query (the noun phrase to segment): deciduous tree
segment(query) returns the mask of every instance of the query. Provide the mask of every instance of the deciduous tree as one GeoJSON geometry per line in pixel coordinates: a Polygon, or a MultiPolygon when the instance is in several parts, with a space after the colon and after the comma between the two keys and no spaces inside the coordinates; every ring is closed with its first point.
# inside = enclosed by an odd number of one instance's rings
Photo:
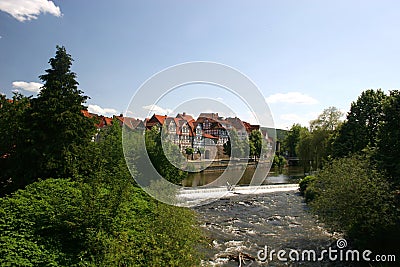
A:
{"type": "Polygon", "coordinates": [[[286,134],[284,139],[283,142],[283,146],[284,148],[287,152],[289,157],[297,157],[296,147],[300,141],[300,138],[301,132],[307,129],[299,124],[293,124],[292,126],[286,134]]]}
{"type": "Polygon", "coordinates": [[[351,104],[351,108],[344,123],[338,130],[332,141],[331,153],[333,157],[343,157],[351,154],[360,152],[364,149],[368,147],[372,148],[376,146],[376,139],[380,122],[382,119],[384,102],[387,97],[383,91],[379,89],[380,90],[367,90],[361,93],[357,100],[351,104]]]}
{"type": "Polygon", "coordinates": [[[255,158],[256,159],[260,157],[262,146],[263,144],[262,139],[262,135],[260,131],[258,130],[254,130],[250,133],[249,138],[249,151],[250,156],[255,158]]]}
{"type": "Polygon", "coordinates": [[[379,164],[390,176],[397,186],[400,186],[400,116],[400,91],[396,90],[395,91],[391,91],[389,96],[386,100],[383,109],[382,121],[377,137],[378,141],[377,142],[378,149],[377,150],[377,157],[379,164]]]}
{"type": "Polygon", "coordinates": [[[12,192],[21,187],[29,180],[28,169],[31,160],[26,155],[30,146],[29,133],[30,119],[28,115],[31,107],[30,102],[31,99],[18,93],[15,93],[12,99],[8,99],[3,95],[0,96],[0,167],[0,195],[12,192]]]}

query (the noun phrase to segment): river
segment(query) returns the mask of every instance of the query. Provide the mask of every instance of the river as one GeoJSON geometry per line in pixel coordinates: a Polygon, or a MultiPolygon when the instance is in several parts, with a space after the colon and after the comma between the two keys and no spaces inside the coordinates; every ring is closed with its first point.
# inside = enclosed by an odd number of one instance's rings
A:
{"type": "MultiPolygon", "coordinates": [[[[276,184],[297,183],[304,176],[303,169],[299,167],[290,167],[284,169],[280,171],[276,169],[271,169],[267,176],[263,184],[276,184]]],[[[188,178],[182,181],[182,185],[187,187],[191,187],[202,186],[210,183],[216,180],[225,170],[217,170],[215,171],[207,171],[201,172],[189,173],[188,178]]],[[[241,179],[239,180],[238,185],[248,185],[252,178],[255,171],[255,165],[251,166],[248,166],[243,174],[241,179]]]]}
{"type": "MultiPolygon", "coordinates": [[[[277,260],[276,254],[272,262],[267,263],[259,259],[257,255],[260,250],[265,250],[266,245],[268,251],[275,250],[283,250],[288,251],[295,250],[300,253],[304,250],[314,250],[318,253],[336,244],[336,240],[341,237],[339,233],[329,233],[317,217],[311,214],[297,190],[253,195],[237,195],[221,199],[209,204],[193,208],[198,214],[201,226],[205,231],[210,240],[210,247],[204,251],[205,255],[203,266],[324,266],[344,266],[343,264],[330,262],[326,260],[321,262],[310,262],[306,261],[298,262],[285,262],[277,260]]],[[[292,183],[298,180],[297,174],[292,176],[290,171],[283,174],[270,173],[266,183],[292,183]]]]}

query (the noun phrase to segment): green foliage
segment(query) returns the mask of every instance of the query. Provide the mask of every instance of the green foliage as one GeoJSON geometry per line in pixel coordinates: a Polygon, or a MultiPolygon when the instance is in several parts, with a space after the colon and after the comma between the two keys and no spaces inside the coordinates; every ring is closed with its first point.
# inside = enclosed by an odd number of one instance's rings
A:
{"type": "MultiPolygon", "coordinates": [[[[98,142],[90,142],[94,134],[94,122],[80,113],[87,98],[77,88],[76,75],[69,70],[73,60],[63,47],[57,47],[56,57],[49,60],[51,67],[40,77],[45,84],[37,99],[32,100],[16,94],[12,103],[0,97],[0,140],[1,194],[8,193],[26,187],[0,199],[0,266],[195,266],[199,264],[198,248],[203,240],[193,212],[187,209],[166,205],[151,198],[141,189],[136,187],[132,175],[139,175],[135,166],[140,166],[142,151],[135,150],[145,137],[139,133],[131,132],[125,161],[121,140],[121,127],[117,122],[98,133],[98,142]],[[39,181],[40,177],[48,179],[39,181]]],[[[162,149],[160,137],[158,131],[150,131],[146,136],[147,148],[159,171],[170,181],[179,182],[185,177],[185,173],[173,167],[166,158],[162,149]]],[[[178,147],[166,145],[166,151],[174,155],[180,154],[178,147]]]]}
{"type": "Polygon", "coordinates": [[[255,130],[254,130],[250,133],[249,138],[249,152],[250,156],[255,158],[256,159],[260,157],[261,152],[263,144],[261,131],[255,130]]]}
{"type": "Polygon", "coordinates": [[[385,242],[391,241],[392,233],[398,233],[396,226],[396,222],[398,219],[398,209],[396,209],[393,195],[390,189],[390,185],[380,173],[370,167],[371,165],[369,161],[363,158],[352,156],[354,157],[335,160],[330,164],[326,166],[317,176],[315,181],[310,185],[306,191],[311,190],[315,192],[315,197],[311,204],[313,210],[317,212],[333,229],[342,231],[358,245],[363,246],[367,245],[372,247],[372,243],[378,247],[383,246],[385,242]]]}
{"type": "Polygon", "coordinates": [[[304,131],[306,131],[306,128],[301,126],[300,124],[293,124],[289,131],[288,130],[282,143],[283,147],[282,150],[288,151],[287,152],[287,156],[292,157],[298,157],[297,153],[296,148],[299,142],[300,142],[301,134],[304,131]]]}
{"type": "Polygon", "coordinates": [[[310,132],[304,129],[300,129],[300,138],[296,150],[301,162],[304,167],[305,171],[315,170],[323,167],[324,162],[329,158],[329,143],[336,129],[340,126],[342,113],[336,107],[330,107],[321,113],[317,119],[310,122],[310,132]]]}
{"type": "Polygon", "coordinates": [[[192,156],[192,160],[193,160],[194,148],[190,147],[186,147],[188,148],[185,148],[185,154],[188,156],[192,156]]]}
{"type": "MultiPolygon", "coordinates": [[[[181,184],[181,181],[187,177],[187,172],[185,172],[171,164],[170,160],[181,166],[182,162],[181,152],[177,146],[169,142],[161,143],[161,134],[157,128],[153,127],[150,131],[146,131],[145,140],[147,152],[150,159],[153,165],[157,171],[163,178],[172,183],[177,184],[181,184]]],[[[140,167],[139,165],[136,166],[140,167]]]]}
{"type": "Polygon", "coordinates": [[[312,136],[308,129],[305,129],[300,132],[300,139],[296,147],[296,152],[300,160],[300,164],[303,166],[305,172],[309,172],[312,166],[313,155],[312,151],[312,136]]]}
{"type": "Polygon", "coordinates": [[[1,155],[0,164],[2,168],[1,181],[2,185],[1,190],[2,195],[10,193],[35,181],[39,178],[50,178],[69,177],[73,175],[71,165],[77,164],[78,154],[84,150],[83,146],[88,146],[95,132],[94,121],[85,117],[81,111],[85,109],[83,105],[87,98],[77,87],[76,75],[70,69],[72,62],[71,56],[67,54],[65,48],[57,46],[56,56],[49,61],[51,68],[46,70],[46,74],[40,76],[44,85],[37,98],[27,98],[20,95],[15,95],[11,104],[2,96],[0,114],[2,121],[0,132],[4,132],[0,140],[0,149],[1,155]],[[3,152],[8,156],[3,158],[3,152]]]}
{"type": "Polygon", "coordinates": [[[14,191],[24,185],[26,180],[28,180],[27,170],[22,167],[29,165],[28,164],[30,160],[25,155],[29,146],[29,139],[26,138],[29,132],[29,122],[26,115],[29,111],[30,107],[30,98],[25,97],[18,93],[13,96],[12,101],[7,100],[4,95],[0,95],[0,170],[0,196],[14,191]]]}
{"type": "Polygon", "coordinates": [[[334,158],[347,156],[354,153],[358,153],[367,147],[375,147],[376,145],[378,129],[382,120],[383,108],[385,101],[387,97],[383,91],[379,89],[380,90],[367,90],[362,93],[355,102],[352,103],[350,111],[347,116],[346,120],[338,130],[336,135],[332,139],[331,154],[334,158]]]}
{"type": "MultiPolygon", "coordinates": [[[[192,266],[198,263],[197,249],[201,238],[201,233],[197,226],[194,214],[189,210],[166,205],[151,198],[140,189],[135,187],[134,181],[128,171],[123,154],[121,140],[121,128],[115,120],[113,126],[101,131],[96,151],[100,151],[103,162],[100,169],[91,177],[85,180],[88,185],[85,190],[84,194],[86,202],[84,210],[92,229],[86,241],[92,244],[85,253],[89,263],[94,266],[192,266]]],[[[144,139],[142,134],[135,132],[124,133],[130,136],[127,151],[128,160],[132,160],[131,164],[140,164],[140,160],[137,156],[134,148],[144,139]]],[[[156,142],[159,135],[154,131],[152,136],[148,135],[148,142],[156,142]]],[[[154,152],[154,147],[147,148],[154,152]]],[[[141,173],[133,172],[134,176],[141,173]]]]}
{"type": "Polygon", "coordinates": [[[233,129],[229,131],[229,139],[223,146],[224,153],[230,157],[237,158],[243,158],[249,155],[249,143],[247,139],[245,140],[241,140],[238,135],[237,130],[233,129]]]}
{"type": "Polygon", "coordinates": [[[304,196],[306,203],[308,203],[312,201],[317,197],[319,193],[315,190],[314,183],[316,183],[317,179],[317,177],[315,176],[307,176],[301,180],[299,184],[300,194],[304,196]]]}
{"type": "Polygon", "coordinates": [[[307,176],[303,178],[299,181],[299,190],[302,195],[304,195],[305,192],[308,186],[316,180],[316,177],[314,176],[309,176],[311,175],[307,176]]]}
{"type": "Polygon", "coordinates": [[[308,170],[322,167],[315,178],[304,178],[300,183],[300,190],[318,215],[335,230],[343,231],[356,246],[387,252],[397,247],[400,208],[398,194],[400,171],[398,156],[400,149],[400,91],[393,91],[387,97],[382,90],[365,90],[353,104],[345,122],[335,124],[323,122],[324,120],[338,122],[338,116],[326,116],[329,112],[312,122],[309,132],[304,131],[300,136],[297,151],[304,165],[309,162],[308,170]]]}
{"type": "Polygon", "coordinates": [[[10,197],[0,198],[0,232],[2,233],[0,237],[0,266],[55,266],[76,264],[79,260],[78,256],[79,251],[83,249],[84,243],[83,213],[81,209],[82,207],[83,196],[76,183],[61,179],[56,180],[52,179],[35,183],[27,186],[26,190],[19,190],[10,197]]]}
{"type": "Polygon", "coordinates": [[[82,91],[78,89],[78,83],[76,80],[76,74],[70,70],[72,63],[72,59],[64,47],[57,46],[56,56],[48,61],[52,67],[46,70],[46,74],[40,76],[40,79],[45,83],[37,98],[31,100],[32,107],[30,116],[32,124],[30,128],[32,147],[28,156],[33,158],[33,164],[34,171],[33,176],[42,178],[53,177],[69,177],[71,174],[69,166],[74,159],[71,155],[75,155],[78,147],[86,145],[90,142],[95,130],[93,121],[85,117],[81,111],[85,109],[84,104],[88,97],[83,95],[82,91]]]}
{"type": "Polygon", "coordinates": [[[328,108],[323,110],[323,111],[318,117],[318,118],[310,122],[310,127],[311,131],[318,130],[322,130],[330,132],[334,131],[338,126],[341,122],[342,112],[338,109],[335,107],[330,107],[328,108]]]}
{"type": "Polygon", "coordinates": [[[0,241],[0,266],[192,266],[198,263],[199,256],[196,251],[202,239],[193,212],[187,209],[166,205],[151,199],[141,189],[125,184],[123,191],[117,192],[116,188],[120,187],[115,185],[95,184],[81,184],[64,179],[47,179],[28,186],[25,190],[21,190],[9,197],[0,199],[0,228],[1,232],[0,241]]]}
{"type": "Polygon", "coordinates": [[[272,165],[273,169],[275,167],[281,168],[280,169],[284,167],[287,163],[286,158],[282,156],[274,155],[273,163],[272,165]]]}
{"type": "Polygon", "coordinates": [[[400,186],[400,161],[399,157],[400,147],[400,91],[391,91],[384,105],[383,110],[382,121],[377,137],[378,141],[377,142],[377,153],[376,157],[382,170],[386,171],[389,176],[396,186],[400,186]]]}

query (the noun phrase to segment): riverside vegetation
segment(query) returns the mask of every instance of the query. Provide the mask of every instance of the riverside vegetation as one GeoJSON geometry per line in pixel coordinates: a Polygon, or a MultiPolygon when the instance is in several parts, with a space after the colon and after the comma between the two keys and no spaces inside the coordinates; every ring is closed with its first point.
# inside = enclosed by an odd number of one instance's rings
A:
{"type": "MultiPolygon", "coordinates": [[[[122,150],[121,127],[116,121],[111,127],[99,131],[99,142],[90,141],[96,132],[94,120],[84,117],[81,112],[87,99],[77,87],[76,75],[70,69],[73,60],[64,47],[57,47],[56,54],[49,62],[51,67],[40,78],[45,84],[36,98],[15,94],[11,102],[2,95],[0,99],[0,242],[0,266],[194,266],[200,263],[199,247],[204,239],[193,211],[164,204],[153,199],[136,185],[126,165],[122,150]]],[[[163,176],[172,182],[183,179],[186,174],[175,169],[162,156],[157,135],[152,132],[145,135],[151,157],[158,160],[157,165],[164,171],[163,176]]],[[[140,157],[136,154],[131,154],[130,163],[140,165],[140,157]]],[[[132,132],[136,141],[144,136],[132,132]]],[[[133,141],[127,145],[135,146],[133,141]]]]}
{"type": "MultiPolygon", "coordinates": [[[[160,136],[155,129],[146,132],[146,137],[133,131],[127,145],[132,153],[127,153],[131,174],[128,169],[122,152],[121,127],[117,122],[99,132],[94,128],[95,120],[84,117],[81,112],[87,99],[77,87],[76,75],[70,69],[73,60],[63,47],[57,47],[56,54],[49,62],[51,67],[40,78],[45,84],[36,98],[15,94],[12,102],[0,95],[0,266],[195,266],[200,264],[200,247],[206,243],[197,221],[195,213],[189,209],[170,206],[153,199],[137,186],[131,175],[140,175],[141,157],[134,149],[144,137],[150,158],[162,176],[174,183],[182,181],[188,174],[171,165],[163,153],[160,136]],[[97,132],[99,136],[97,143],[90,140],[97,132]]],[[[400,91],[391,91],[388,96],[380,90],[367,90],[353,103],[345,121],[340,122],[341,112],[332,107],[327,109],[306,128],[297,124],[293,126],[282,141],[282,148],[288,157],[299,157],[304,170],[312,174],[300,182],[301,192],[312,209],[334,231],[342,231],[354,246],[384,253],[399,253],[397,243],[400,236],[400,161],[398,155],[400,148],[400,91]]],[[[249,153],[255,157],[260,149],[254,141],[249,153]]],[[[275,165],[280,166],[285,162],[280,154],[275,159],[275,165]]],[[[170,146],[172,154],[177,147],[170,146]]],[[[229,155],[229,147],[224,148],[229,155]]]]}
{"type": "Polygon", "coordinates": [[[313,212],[321,217],[324,222],[334,231],[342,231],[350,241],[352,246],[363,249],[369,249],[376,253],[392,253],[400,256],[398,242],[400,235],[400,99],[400,91],[394,90],[386,95],[382,90],[366,90],[351,104],[351,108],[343,122],[339,120],[341,113],[335,108],[326,109],[316,120],[311,122],[310,129],[294,124],[283,141],[285,148],[293,155],[298,156],[305,170],[314,173],[300,181],[300,190],[313,212]]]}

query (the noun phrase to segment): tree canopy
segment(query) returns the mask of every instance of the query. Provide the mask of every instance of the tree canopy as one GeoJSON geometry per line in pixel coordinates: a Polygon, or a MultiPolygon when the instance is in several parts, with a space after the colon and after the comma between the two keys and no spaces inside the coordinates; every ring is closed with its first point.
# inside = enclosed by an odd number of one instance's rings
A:
{"type": "Polygon", "coordinates": [[[296,151],[300,158],[301,162],[304,167],[305,171],[309,171],[311,168],[316,169],[322,168],[324,161],[326,161],[329,155],[328,152],[330,140],[338,126],[340,128],[342,112],[335,107],[329,107],[322,112],[318,117],[318,118],[310,122],[310,130],[298,128],[300,139],[297,143],[296,151]]]}
{"type": "Polygon", "coordinates": [[[332,144],[332,153],[333,157],[343,157],[357,152],[361,152],[365,147],[375,147],[376,145],[377,136],[379,125],[382,120],[383,109],[384,103],[387,97],[383,91],[379,89],[380,90],[369,90],[363,91],[356,101],[352,102],[350,111],[347,115],[346,120],[340,128],[332,144]]]}
{"type": "MultiPolygon", "coordinates": [[[[77,87],[76,75],[70,69],[73,60],[64,47],[57,47],[56,56],[49,61],[51,66],[41,78],[45,83],[37,98],[29,98],[16,94],[11,102],[0,95],[0,176],[1,180],[0,217],[0,266],[196,266],[200,264],[199,247],[204,239],[192,210],[168,205],[153,199],[135,184],[133,177],[140,174],[137,167],[141,163],[137,144],[144,139],[143,134],[133,133],[126,159],[123,154],[120,124],[116,121],[110,126],[97,131],[96,143],[91,141],[95,133],[94,121],[83,116],[84,103],[87,98],[77,87]],[[125,160],[129,162],[129,170],[125,160]]],[[[146,136],[150,156],[160,161],[159,170],[173,182],[180,182],[185,174],[167,162],[160,145],[160,137],[157,131],[149,131],[146,136]]],[[[166,149],[174,154],[177,148],[172,146],[166,149]]]]}
{"type": "Polygon", "coordinates": [[[386,171],[396,185],[400,187],[400,154],[399,156],[400,148],[400,91],[391,91],[390,94],[386,100],[383,108],[382,119],[377,135],[377,153],[376,157],[378,162],[382,169],[386,171]]]}
{"type": "Polygon", "coordinates": [[[51,68],[45,70],[46,74],[39,76],[44,83],[43,87],[37,98],[32,100],[31,116],[32,122],[31,132],[32,146],[32,151],[34,151],[36,176],[44,178],[51,177],[70,177],[71,171],[68,167],[74,159],[74,154],[77,147],[86,144],[90,142],[95,130],[93,121],[83,115],[82,110],[86,109],[84,104],[88,97],[83,95],[82,91],[78,89],[78,84],[75,73],[71,71],[72,58],[66,51],[65,47],[61,47],[57,46],[55,57],[49,60],[51,68]]]}

